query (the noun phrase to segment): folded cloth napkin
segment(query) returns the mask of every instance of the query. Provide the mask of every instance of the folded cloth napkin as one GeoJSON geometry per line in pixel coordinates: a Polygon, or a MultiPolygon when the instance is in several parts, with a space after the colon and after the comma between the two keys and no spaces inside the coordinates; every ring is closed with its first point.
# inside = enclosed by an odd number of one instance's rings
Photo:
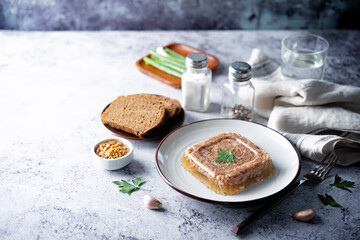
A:
{"type": "Polygon", "coordinates": [[[258,49],[254,49],[248,62],[252,67],[253,76],[252,81],[255,87],[255,112],[263,117],[268,118],[268,127],[272,128],[280,132],[294,144],[299,150],[302,155],[316,161],[320,161],[328,152],[335,152],[339,159],[337,163],[340,165],[347,166],[360,161],[360,88],[356,87],[341,85],[325,81],[315,80],[291,80],[285,81],[281,80],[281,74],[279,64],[269,58],[262,52],[258,49]]]}

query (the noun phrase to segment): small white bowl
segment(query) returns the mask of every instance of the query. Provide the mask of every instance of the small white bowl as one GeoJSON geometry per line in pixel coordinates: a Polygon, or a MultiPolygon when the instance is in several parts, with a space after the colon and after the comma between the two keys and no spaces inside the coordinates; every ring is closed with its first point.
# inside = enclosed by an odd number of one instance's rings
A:
{"type": "Polygon", "coordinates": [[[120,169],[124,167],[130,163],[133,159],[133,147],[131,143],[127,140],[123,138],[119,138],[115,137],[113,138],[105,139],[95,144],[92,150],[92,154],[95,165],[101,168],[108,170],[115,170],[120,169]],[[111,140],[115,140],[120,142],[129,147],[129,152],[124,156],[119,158],[113,159],[109,159],[103,158],[99,156],[96,154],[96,150],[101,143],[106,142],[111,140]]]}

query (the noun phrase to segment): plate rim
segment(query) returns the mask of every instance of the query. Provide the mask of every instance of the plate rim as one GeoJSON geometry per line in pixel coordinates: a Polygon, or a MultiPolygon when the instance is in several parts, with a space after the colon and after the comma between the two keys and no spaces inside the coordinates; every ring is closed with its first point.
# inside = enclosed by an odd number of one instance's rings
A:
{"type": "Polygon", "coordinates": [[[217,118],[208,119],[200,120],[185,124],[175,129],[167,134],[161,141],[158,145],[155,154],[155,163],[157,171],[161,178],[172,188],[178,192],[182,194],[191,198],[205,202],[212,203],[227,205],[246,206],[250,206],[258,204],[272,198],[276,195],[278,195],[287,190],[295,181],[299,177],[301,169],[301,156],[297,148],[286,138],[279,132],[260,123],[247,121],[236,119],[217,118]],[[187,192],[177,187],[169,180],[167,178],[162,172],[159,165],[158,153],[161,146],[168,137],[175,132],[182,128],[195,124],[208,121],[218,121],[218,120],[241,121],[246,122],[264,127],[274,132],[279,135],[287,141],[293,148],[297,155],[298,164],[298,168],[296,173],[292,180],[283,188],[276,192],[268,196],[252,200],[246,201],[227,201],[215,200],[197,196],[187,192]]]}

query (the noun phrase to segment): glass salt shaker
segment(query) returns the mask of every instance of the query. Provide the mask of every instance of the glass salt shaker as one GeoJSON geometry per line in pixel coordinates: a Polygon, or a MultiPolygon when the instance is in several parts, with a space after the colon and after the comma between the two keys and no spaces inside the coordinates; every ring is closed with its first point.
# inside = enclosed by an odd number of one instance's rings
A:
{"type": "Polygon", "coordinates": [[[210,104],[210,93],[212,77],[212,71],[208,68],[207,57],[205,54],[199,53],[190,53],[186,58],[186,68],[182,76],[181,86],[182,90],[182,104],[184,109],[188,110],[201,112],[205,112],[210,104]]]}
{"type": "Polygon", "coordinates": [[[221,108],[221,115],[226,118],[233,118],[243,120],[251,121],[253,117],[254,97],[255,93],[255,89],[253,85],[250,80],[251,78],[251,67],[248,63],[242,62],[234,62],[229,66],[228,81],[224,83],[223,88],[221,108]]]}

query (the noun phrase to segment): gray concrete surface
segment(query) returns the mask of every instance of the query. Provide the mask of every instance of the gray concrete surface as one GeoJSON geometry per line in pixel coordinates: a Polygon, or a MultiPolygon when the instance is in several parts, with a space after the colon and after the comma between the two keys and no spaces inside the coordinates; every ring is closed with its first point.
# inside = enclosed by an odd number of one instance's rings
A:
{"type": "MultiPolygon", "coordinates": [[[[225,81],[228,67],[233,60],[248,60],[252,48],[259,47],[276,61],[280,61],[280,40],[290,31],[162,31],[140,32],[127,31],[105,32],[28,32],[0,31],[0,38],[0,184],[0,239],[240,239],[229,231],[231,227],[261,206],[234,208],[197,201],[175,191],[164,182],[156,171],[154,155],[159,141],[132,141],[135,148],[135,160],[125,168],[117,171],[108,171],[95,168],[91,156],[91,149],[94,143],[104,138],[113,136],[101,123],[100,114],[104,107],[117,96],[143,92],[159,94],[180,99],[182,90],[170,87],[141,73],[135,66],[135,62],[153,48],[173,42],[185,43],[201,49],[219,57],[220,65],[214,73],[212,92],[213,104],[220,103],[220,85],[225,81]],[[122,179],[129,180],[142,176],[147,181],[143,188],[130,196],[120,193],[112,181],[122,179]],[[163,202],[164,211],[150,211],[142,206],[142,197],[148,192],[163,202]]],[[[359,165],[348,167],[335,167],[331,173],[331,177],[318,185],[304,185],[245,232],[242,237],[250,239],[359,239],[360,214],[359,165]],[[298,222],[290,217],[291,213],[307,208],[315,208],[318,214],[312,223],[298,222]],[[329,186],[335,173],[357,185],[349,192],[329,186]],[[325,193],[332,195],[343,207],[335,208],[323,205],[316,196],[325,193]]],[[[329,40],[331,46],[325,72],[325,80],[360,87],[360,71],[358,58],[360,44],[358,31],[322,31],[317,33],[329,40]]],[[[203,119],[220,117],[220,112],[216,110],[205,113],[186,112],[185,123],[203,119]]],[[[302,174],[313,168],[315,163],[309,160],[302,159],[302,174]]]]}

